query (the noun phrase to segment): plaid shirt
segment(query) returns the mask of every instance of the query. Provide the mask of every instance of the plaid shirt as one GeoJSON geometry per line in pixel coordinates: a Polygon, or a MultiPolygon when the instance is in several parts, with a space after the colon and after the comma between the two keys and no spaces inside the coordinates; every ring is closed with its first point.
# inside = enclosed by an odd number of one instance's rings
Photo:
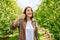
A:
{"type": "MultiPolygon", "coordinates": [[[[18,27],[19,33],[19,39],[17,40],[26,40],[25,30],[26,24],[27,23],[23,20],[22,20],[18,23],[17,24],[15,27],[13,24],[13,21],[10,27],[12,29],[16,29],[16,26],[18,27]]],[[[34,40],[39,40],[38,39],[38,37],[37,33],[38,35],[37,30],[37,25],[36,20],[32,20],[32,25],[34,29],[34,38],[35,36],[34,40]],[[35,38],[36,38],[37,39],[35,39],[35,38]]]]}

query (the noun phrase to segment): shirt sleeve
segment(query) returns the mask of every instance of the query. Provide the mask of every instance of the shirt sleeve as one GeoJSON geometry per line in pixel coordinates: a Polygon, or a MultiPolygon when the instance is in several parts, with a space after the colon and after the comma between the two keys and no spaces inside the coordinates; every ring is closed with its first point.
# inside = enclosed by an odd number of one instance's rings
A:
{"type": "Polygon", "coordinates": [[[38,25],[36,21],[36,30],[35,37],[36,35],[36,40],[38,40],[38,25]]]}
{"type": "Polygon", "coordinates": [[[15,25],[14,27],[13,22],[14,24],[13,20],[12,23],[10,25],[10,29],[14,30],[15,29],[16,29],[18,25],[15,25]]]}
{"type": "Polygon", "coordinates": [[[38,23],[37,23],[36,19],[33,18],[32,21],[36,22],[36,25],[34,26],[38,27],[38,23]]]}
{"type": "Polygon", "coordinates": [[[36,27],[38,27],[38,23],[36,21],[36,27]]]}

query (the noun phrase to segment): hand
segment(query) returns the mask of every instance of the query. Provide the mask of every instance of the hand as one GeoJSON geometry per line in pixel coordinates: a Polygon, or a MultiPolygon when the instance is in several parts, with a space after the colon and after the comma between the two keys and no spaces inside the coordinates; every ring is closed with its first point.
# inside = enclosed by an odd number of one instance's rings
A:
{"type": "Polygon", "coordinates": [[[22,13],[17,19],[24,19],[25,18],[25,14],[22,13]]]}
{"type": "Polygon", "coordinates": [[[25,18],[25,14],[21,14],[15,21],[14,19],[14,25],[16,25],[20,20],[25,18]]]}
{"type": "Polygon", "coordinates": [[[20,17],[22,19],[26,18],[25,17],[25,14],[21,14],[20,17]]]}

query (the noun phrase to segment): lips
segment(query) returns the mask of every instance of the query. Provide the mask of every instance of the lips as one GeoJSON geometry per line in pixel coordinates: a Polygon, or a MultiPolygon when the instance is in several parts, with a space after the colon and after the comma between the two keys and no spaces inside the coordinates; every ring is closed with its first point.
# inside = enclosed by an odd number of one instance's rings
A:
{"type": "Polygon", "coordinates": [[[28,15],[31,15],[33,13],[28,13],[28,15]]]}

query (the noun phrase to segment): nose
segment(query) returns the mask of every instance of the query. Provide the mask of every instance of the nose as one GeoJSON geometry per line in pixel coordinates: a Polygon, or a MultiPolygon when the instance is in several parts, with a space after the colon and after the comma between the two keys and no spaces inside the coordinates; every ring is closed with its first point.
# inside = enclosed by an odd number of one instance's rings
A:
{"type": "Polygon", "coordinates": [[[29,12],[32,13],[31,9],[29,12]]]}

